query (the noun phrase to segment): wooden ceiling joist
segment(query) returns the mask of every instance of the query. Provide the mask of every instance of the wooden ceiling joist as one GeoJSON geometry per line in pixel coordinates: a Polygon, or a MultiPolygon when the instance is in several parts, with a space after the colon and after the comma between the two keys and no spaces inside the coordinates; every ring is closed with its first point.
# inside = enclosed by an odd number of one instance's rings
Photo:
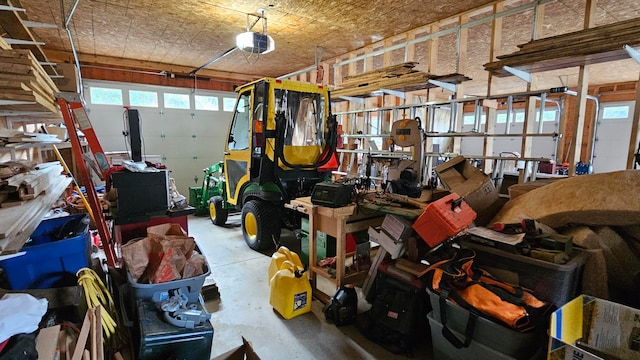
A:
{"type": "MultiPolygon", "coordinates": [[[[115,70],[122,67],[122,70],[135,69],[143,71],[158,72],[164,71],[168,74],[187,75],[194,69],[191,67],[140,60],[128,59],[106,56],[84,54],[80,53],[78,56],[82,69],[82,65],[92,66],[109,67],[115,70]]],[[[243,82],[248,82],[256,80],[256,76],[243,74],[220,71],[209,69],[204,69],[198,72],[198,77],[237,80],[243,82]]],[[[51,61],[58,63],[72,62],[73,57],[70,52],[51,50],[47,50],[47,55],[51,61]]]]}

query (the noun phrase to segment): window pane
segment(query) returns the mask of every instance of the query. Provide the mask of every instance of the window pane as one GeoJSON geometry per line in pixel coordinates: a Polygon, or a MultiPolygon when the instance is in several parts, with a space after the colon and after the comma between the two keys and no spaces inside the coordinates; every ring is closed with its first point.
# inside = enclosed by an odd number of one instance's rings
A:
{"type": "Polygon", "coordinates": [[[146,91],[130,90],[129,93],[130,101],[130,105],[133,106],[158,107],[158,98],[156,92],[146,91]]]}
{"type": "Polygon", "coordinates": [[[519,112],[515,113],[515,122],[524,122],[525,115],[524,112],[519,112]]]}
{"type": "Polygon", "coordinates": [[[164,93],[164,108],[181,109],[190,109],[190,104],[189,95],[184,94],[180,94],[164,93]]]}
{"type": "Polygon", "coordinates": [[[603,119],[625,119],[629,117],[629,106],[617,106],[615,107],[607,107],[603,108],[603,119]]]}
{"type": "Polygon", "coordinates": [[[472,125],[475,123],[475,119],[474,115],[464,115],[463,120],[463,125],[472,125]]]}
{"type": "Polygon", "coordinates": [[[549,111],[545,111],[543,117],[543,121],[546,122],[552,122],[556,121],[556,112],[555,110],[551,110],[549,111]]]}
{"type": "MultiPolygon", "coordinates": [[[[475,123],[475,115],[473,114],[469,114],[471,115],[464,115],[463,120],[463,125],[474,125],[475,123]]],[[[482,114],[484,115],[481,115],[480,122],[482,124],[486,122],[486,115],[482,114]]]]}
{"type": "Polygon", "coordinates": [[[218,98],[218,97],[211,96],[207,96],[195,95],[195,109],[198,110],[219,111],[218,98]]]}
{"type": "Polygon", "coordinates": [[[234,108],[236,100],[235,98],[225,98],[227,97],[223,98],[223,111],[230,112],[234,110],[234,108]]]}
{"type": "Polygon", "coordinates": [[[94,87],[90,87],[91,102],[92,104],[115,105],[123,105],[122,91],[119,89],[104,88],[94,87]]]}
{"type": "Polygon", "coordinates": [[[496,119],[496,123],[506,123],[507,114],[505,113],[498,113],[496,119]]]}
{"type": "Polygon", "coordinates": [[[246,91],[241,96],[238,102],[238,106],[234,115],[233,121],[231,129],[230,139],[233,139],[228,144],[228,149],[233,150],[241,150],[248,149],[249,145],[250,121],[248,108],[249,104],[250,92],[246,91]]]}

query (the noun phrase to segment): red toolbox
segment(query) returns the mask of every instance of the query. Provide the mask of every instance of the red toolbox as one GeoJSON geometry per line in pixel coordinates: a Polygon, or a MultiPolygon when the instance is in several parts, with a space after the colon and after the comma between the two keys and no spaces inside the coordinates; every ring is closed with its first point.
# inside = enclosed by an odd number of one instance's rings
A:
{"type": "Polygon", "coordinates": [[[476,217],[476,213],[456,192],[451,194],[429,204],[415,222],[412,227],[421,238],[431,247],[435,247],[451,236],[457,235],[461,231],[470,225],[476,217]]]}

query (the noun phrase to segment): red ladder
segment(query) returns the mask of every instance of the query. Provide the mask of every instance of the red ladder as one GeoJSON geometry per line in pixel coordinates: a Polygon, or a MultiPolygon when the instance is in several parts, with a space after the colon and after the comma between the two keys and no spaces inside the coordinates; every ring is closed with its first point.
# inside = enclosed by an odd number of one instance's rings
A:
{"type": "Polygon", "coordinates": [[[93,164],[97,164],[97,169],[93,167],[103,180],[110,166],[89,119],[80,94],[74,93],[57,93],[56,97],[62,113],[72,147],[73,155],[77,160],[78,170],[86,191],[86,197],[94,215],[94,221],[101,239],[103,249],[105,253],[108,265],[114,267],[118,267],[118,261],[115,252],[114,246],[108,226],[104,217],[102,208],[92,179],[87,166],[87,159],[93,164]],[[89,146],[91,154],[84,152],[77,132],[71,129],[78,129],[83,132],[89,146]]]}

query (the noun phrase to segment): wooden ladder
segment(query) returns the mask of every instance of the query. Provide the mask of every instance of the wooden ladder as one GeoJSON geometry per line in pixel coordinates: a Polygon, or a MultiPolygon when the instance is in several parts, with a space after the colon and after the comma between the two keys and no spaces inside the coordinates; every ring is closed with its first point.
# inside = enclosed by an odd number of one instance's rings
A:
{"type": "Polygon", "coordinates": [[[85,188],[87,200],[94,215],[94,221],[101,239],[108,266],[117,267],[118,263],[114,246],[108,226],[104,217],[103,212],[87,163],[89,162],[101,179],[105,179],[110,166],[89,119],[80,94],[74,93],[57,93],[56,98],[62,113],[72,147],[73,155],[77,159],[79,173],[85,188]],[[82,130],[90,149],[90,154],[84,152],[76,129],[82,130]]]}

